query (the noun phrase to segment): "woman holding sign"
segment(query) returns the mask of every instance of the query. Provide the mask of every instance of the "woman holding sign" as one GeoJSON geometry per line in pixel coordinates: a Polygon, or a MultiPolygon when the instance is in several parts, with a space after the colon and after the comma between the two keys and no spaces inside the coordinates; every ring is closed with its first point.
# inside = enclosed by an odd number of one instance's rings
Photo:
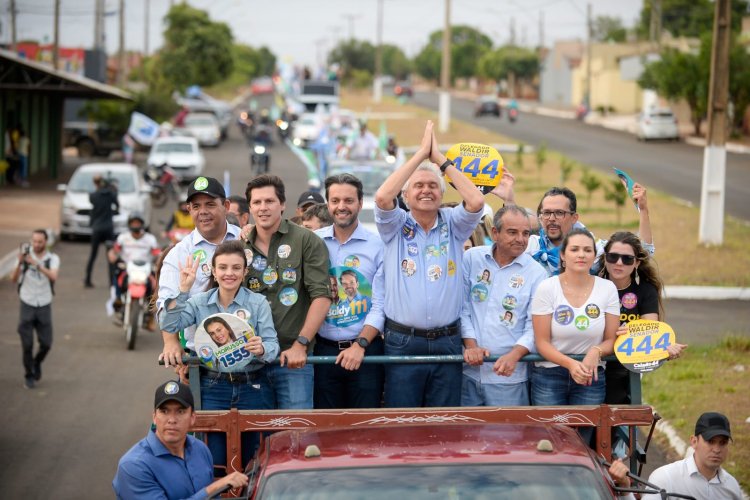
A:
{"type": "MultiPolygon", "coordinates": [[[[537,350],[547,361],[535,363],[531,373],[531,400],[533,405],[546,406],[571,405],[598,405],[605,401],[605,377],[603,357],[612,353],[615,336],[619,323],[619,305],[617,291],[612,282],[589,274],[589,270],[595,259],[596,250],[594,238],[586,229],[574,228],[563,240],[561,248],[560,274],[542,281],[538,287],[532,303],[532,319],[537,350]],[[585,355],[581,362],[571,358],[570,354],[585,355]]],[[[593,434],[593,428],[582,428],[578,430],[588,443],[593,434]]]]}
{"type": "MultiPolygon", "coordinates": [[[[211,269],[212,275],[208,291],[187,297],[195,280],[200,261],[189,256],[180,271],[180,292],[177,298],[168,303],[160,321],[162,329],[171,332],[193,325],[200,325],[196,333],[196,350],[201,362],[201,402],[203,410],[220,410],[235,407],[239,409],[271,409],[275,407],[272,388],[264,366],[276,359],[279,352],[279,345],[272,319],[270,307],[264,297],[249,290],[241,285],[246,273],[246,258],[242,241],[232,240],[218,245],[213,256],[211,269]],[[243,320],[234,315],[239,309],[248,312],[249,320],[243,320]],[[218,316],[222,321],[207,320],[218,316]]],[[[209,433],[208,440],[215,464],[226,464],[226,438],[218,433],[209,433]]],[[[243,433],[243,467],[252,458],[258,437],[251,433],[243,433]]]]}

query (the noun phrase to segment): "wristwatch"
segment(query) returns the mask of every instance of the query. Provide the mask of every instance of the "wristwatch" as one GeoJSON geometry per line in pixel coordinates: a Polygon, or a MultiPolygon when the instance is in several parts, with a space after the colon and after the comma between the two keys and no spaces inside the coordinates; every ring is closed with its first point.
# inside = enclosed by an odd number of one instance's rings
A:
{"type": "Polygon", "coordinates": [[[445,159],[447,160],[439,167],[442,174],[443,173],[444,175],[445,171],[449,165],[454,165],[454,162],[449,159],[445,159]]]}
{"type": "Polygon", "coordinates": [[[296,342],[297,342],[306,347],[309,345],[310,341],[309,339],[301,335],[297,337],[296,342]]]}
{"type": "Polygon", "coordinates": [[[367,348],[370,344],[370,343],[366,338],[362,337],[357,337],[355,340],[356,343],[363,348],[367,348]]]}

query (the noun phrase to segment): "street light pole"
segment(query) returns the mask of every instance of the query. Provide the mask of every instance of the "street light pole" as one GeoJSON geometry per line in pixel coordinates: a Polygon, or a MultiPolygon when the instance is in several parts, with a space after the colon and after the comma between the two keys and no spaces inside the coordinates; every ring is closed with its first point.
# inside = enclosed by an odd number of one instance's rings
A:
{"type": "Polygon", "coordinates": [[[725,193],[725,184],[727,117],[729,74],[729,57],[731,9],[730,0],[716,0],[715,10],[709,91],[708,128],[707,142],[704,154],[701,194],[701,202],[699,232],[699,241],[703,244],[721,245],[723,240],[725,193]]]}
{"type": "Polygon", "coordinates": [[[126,66],[125,55],[125,15],[124,11],[125,7],[124,0],[119,0],[119,32],[118,55],[118,64],[117,81],[119,86],[123,88],[125,81],[126,66]]]}
{"type": "Polygon", "coordinates": [[[55,0],[54,7],[54,20],[53,51],[52,55],[53,61],[53,67],[55,70],[59,69],[59,34],[60,12],[60,0],[55,0]]]}
{"type": "Polygon", "coordinates": [[[450,125],[450,77],[451,55],[451,36],[450,13],[450,0],[445,0],[445,24],[443,32],[442,49],[441,78],[441,88],[439,96],[439,132],[447,132],[450,125]]]}
{"type": "Polygon", "coordinates": [[[375,103],[380,103],[382,100],[382,83],[381,78],[383,69],[382,62],[382,43],[383,21],[383,0],[377,0],[377,42],[376,53],[374,85],[373,92],[373,99],[375,103]]]}
{"type": "Polygon", "coordinates": [[[144,58],[148,56],[149,48],[149,40],[150,18],[149,20],[150,12],[150,0],[144,0],[144,50],[143,54],[144,58]]]}

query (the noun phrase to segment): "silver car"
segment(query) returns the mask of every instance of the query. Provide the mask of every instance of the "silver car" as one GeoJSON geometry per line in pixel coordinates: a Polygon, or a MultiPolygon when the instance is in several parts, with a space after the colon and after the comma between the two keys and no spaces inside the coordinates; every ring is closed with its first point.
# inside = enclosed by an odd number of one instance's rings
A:
{"type": "Polygon", "coordinates": [[[87,236],[91,234],[90,219],[90,213],[92,206],[89,200],[89,194],[95,191],[94,178],[97,174],[115,186],[118,194],[119,208],[114,217],[114,228],[116,235],[126,230],[128,216],[134,212],[144,217],[146,226],[150,225],[152,207],[149,188],[139,175],[138,169],[135,165],[123,163],[94,163],[82,165],[76,169],[68,184],[59,184],[57,189],[64,192],[61,209],[61,223],[60,234],[62,239],[66,239],[72,236],[87,236]]]}
{"type": "Polygon", "coordinates": [[[207,146],[214,147],[219,145],[221,140],[221,130],[220,125],[215,115],[211,113],[201,112],[198,113],[192,112],[185,117],[184,126],[181,130],[185,132],[191,136],[196,138],[201,146],[207,146]]]}
{"type": "Polygon", "coordinates": [[[206,161],[197,141],[194,137],[163,137],[156,140],[152,146],[147,161],[149,166],[157,167],[167,164],[177,175],[179,181],[189,181],[202,174],[205,166],[206,161]]]}

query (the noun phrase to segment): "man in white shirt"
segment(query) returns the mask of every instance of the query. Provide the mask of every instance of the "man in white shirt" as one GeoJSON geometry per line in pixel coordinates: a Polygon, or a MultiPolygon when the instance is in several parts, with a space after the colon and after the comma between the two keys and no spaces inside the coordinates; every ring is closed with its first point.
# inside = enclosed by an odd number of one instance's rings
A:
{"type": "MultiPolygon", "coordinates": [[[[694,453],[682,460],[657,468],[649,478],[649,482],[669,492],[692,496],[698,500],[742,500],[742,495],[737,480],[720,466],[727,459],[731,438],[730,423],[725,415],[714,412],[707,412],[700,416],[695,427],[695,432],[690,441],[694,453]]],[[[643,500],[657,500],[661,498],[660,494],[642,495],[643,500]]]]}

